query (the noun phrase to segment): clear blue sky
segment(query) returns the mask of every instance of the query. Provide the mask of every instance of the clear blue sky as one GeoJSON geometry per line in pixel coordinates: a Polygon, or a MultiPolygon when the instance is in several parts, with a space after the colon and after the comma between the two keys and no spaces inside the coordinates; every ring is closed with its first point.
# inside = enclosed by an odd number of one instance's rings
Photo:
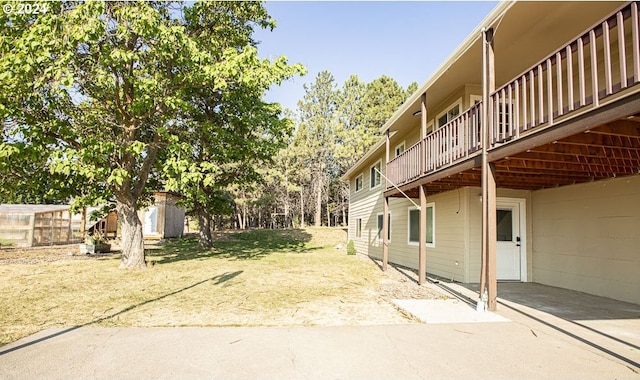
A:
{"type": "Polygon", "coordinates": [[[260,43],[258,47],[260,56],[266,58],[284,55],[288,57],[290,63],[302,63],[308,68],[308,75],[297,77],[269,91],[266,97],[268,101],[281,103],[284,108],[296,109],[296,104],[304,95],[303,84],[313,82],[320,71],[327,70],[333,74],[339,88],[352,73],[358,75],[361,81],[369,82],[383,75],[391,76],[405,89],[412,81],[422,85],[438,67],[493,8],[497,2],[447,2],[443,1],[375,2],[366,1],[346,2],[269,2],[265,5],[269,13],[277,22],[277,28],[272,32],[259,30],[254,36],[260,43]]]}

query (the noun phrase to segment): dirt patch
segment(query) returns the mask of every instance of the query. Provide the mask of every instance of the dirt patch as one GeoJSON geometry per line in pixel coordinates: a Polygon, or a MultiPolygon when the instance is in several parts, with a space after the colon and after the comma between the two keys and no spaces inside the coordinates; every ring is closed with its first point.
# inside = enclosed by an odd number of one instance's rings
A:
{"type": "Polygon", "coordinates": [[[88,255],[79,253],[78,244],[70,244],[68,245],[63,245],[47,247],[19,248],[4,248],[0,249],[0,265],[15,264],[36,264],[48,262],[66,261],[73,260],[84,260],[92,258],[88,255]]]}

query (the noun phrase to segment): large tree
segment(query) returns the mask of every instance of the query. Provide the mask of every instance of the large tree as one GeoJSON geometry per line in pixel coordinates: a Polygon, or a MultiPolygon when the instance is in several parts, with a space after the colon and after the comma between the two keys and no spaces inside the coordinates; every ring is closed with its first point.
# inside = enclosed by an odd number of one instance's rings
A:
{"type": "Polygon", "coordinates": [[[310,186],[312,187],[314,196],[314,209],[315,213],[314,224],[320,227],[322,220],[322,213],[323,195],[326,195],[335,163],[335,132],[338,121],[336,110],[336,92],[333,74],[327,71],[321,71],[317,76],[313,84],[304,86],[306,92],[303,99],[298,104],[300,114],[299,123],[294,142],[295,147],[302,161],[310,170],[311,180],[310,186]]]}
{"type": "MultiPolygon", "coordinates": [[[[386,75],[367,83],[361,82],[357,76],[352,74],[339,89],[335,84],[333,76],[327,70],[318,74],[314,83],[305,86],[306,93],[303,99],[298,105],[299,115],[295,137],[289,150],[293,151],[301,167],[307,169],[308,173],[300,171],[297,179],[292,180],[312,191],[311,198],[313,202],[308,202],[306,208],[315,212],[314,222],[320,226],[322,210],[326,210],[327,224],[330,224],[331,213],[345,221],[349,195],[348,186],[339,179],[380,137],[380,128],[415,89],[417,85],[412,83],[406,91],[394,80],[386,75]]],[[[300,199],[302,204],[308,192],[301,191],[300,199]]]]}
{"type": "MultiPolygon", "coordinates": [[[[38,15],[1,14],[0,65],[0,117],[15,126],[0,147],[3,154],[26,159],[24,145],[46,146],[48,150],[44,162],[51,173],[73,174],[82,177],[83,202],[102,199],[106,193],[115,199],[122,229],[122,268],[146,267],[141,223],[136,212],[152,186],[158,186],[166,163],[180,161],[174,157],[185,151],[185,126],[194,125],[194,94],[210,91],[221,93],[234,86],[251,88],[256,80],[281,80],[302,69],[289,67],[284,58],[271,61],[258,59],[256,47],[241,44],[243,31],[256,17],[258,26],[273,26],[260,4],[244,7],[226,7],[216,2],[195,5],[198,9],[192,12],[179,3],[165,2],[95,2],[48,3],[48,12],[38,15]],[[238,12],[238,17],[222,17],[219,11],[238,12]]],[[[178,173],[186,172],[188,168],[176,166],[178,173]]]]}

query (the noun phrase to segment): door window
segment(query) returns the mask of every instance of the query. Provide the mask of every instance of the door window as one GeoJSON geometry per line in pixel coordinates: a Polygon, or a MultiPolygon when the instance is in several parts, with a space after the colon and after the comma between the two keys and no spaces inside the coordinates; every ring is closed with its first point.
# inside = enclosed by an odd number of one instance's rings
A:
{"type": "Polygon", "coordinates": [[[503,210],[497,209],[497,241],[505,241],[509,242],[513,241],[513,210],[503,210]]]}

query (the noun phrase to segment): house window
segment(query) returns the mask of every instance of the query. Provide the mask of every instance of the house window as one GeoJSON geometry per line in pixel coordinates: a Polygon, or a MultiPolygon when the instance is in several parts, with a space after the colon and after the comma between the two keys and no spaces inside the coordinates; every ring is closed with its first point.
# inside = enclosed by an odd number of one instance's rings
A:
{"type": "Polygon", "coordinates": [[[452,120],[460,114],[460,102],[458,102],[446,112],[438,116],[437,121],[438,119],[438,127],[440,127],[452,120]]]}
{"type": "Polygon", "coordinates": [[[356,238],[361,238],[362,236],[362,220],[363,219],[359,218],[357,219],[356,220],[356,232],[355,234],[356,238]]]}
{"type": "Polygon", "coordinates": [[[381,183],[381,161],[378,161],[377,163],[373,165],[370,169],[370,188],[374,188],[380,185],[381,183]]]}
{"type": "MultiPolygon", "coordinates": [[[[378,213],[377,216],[377,232],[376,237],[378,240],[382,240],[383,226],[383,213],[378,213]]],[[[389,212],[388,217],[388,225],[387,238],[389,242],[391,239],[391,215],[389,212]]]]}
{"type": "Polygon", "coordinates": [[[355,191],[357,192],[363,189],[363,178],[362,174],[358,176],[357,176],[355,180],[355,191]]]}
{"type": "MultiPolygon", "coordinates": [[[[414,245],[419,244],[420,222],[420,210],[414,207],[409,208],[408,233],[408,238],[409,244],[414,245]]],[[[435,203],[428,203],[426,210],[427,215],[426,238],[427,247],[435,247],[435,203]]]]}
{"type": "Polygon", "coordinates": [[[495,102],[497,107],[495,116],[497,126],[498,134],[497,138],[503,138],[507,136],[503,136],[504,132],[509,130],[511,126],[510,119],[512,104],[507,101],[495,102]]]}
{"type": "Polygon", "coordinates": [[[395,157],[399,156],[399,155],[405,151],[405,142],[402,142],[402,143],[395,147],[395,157]]]}

